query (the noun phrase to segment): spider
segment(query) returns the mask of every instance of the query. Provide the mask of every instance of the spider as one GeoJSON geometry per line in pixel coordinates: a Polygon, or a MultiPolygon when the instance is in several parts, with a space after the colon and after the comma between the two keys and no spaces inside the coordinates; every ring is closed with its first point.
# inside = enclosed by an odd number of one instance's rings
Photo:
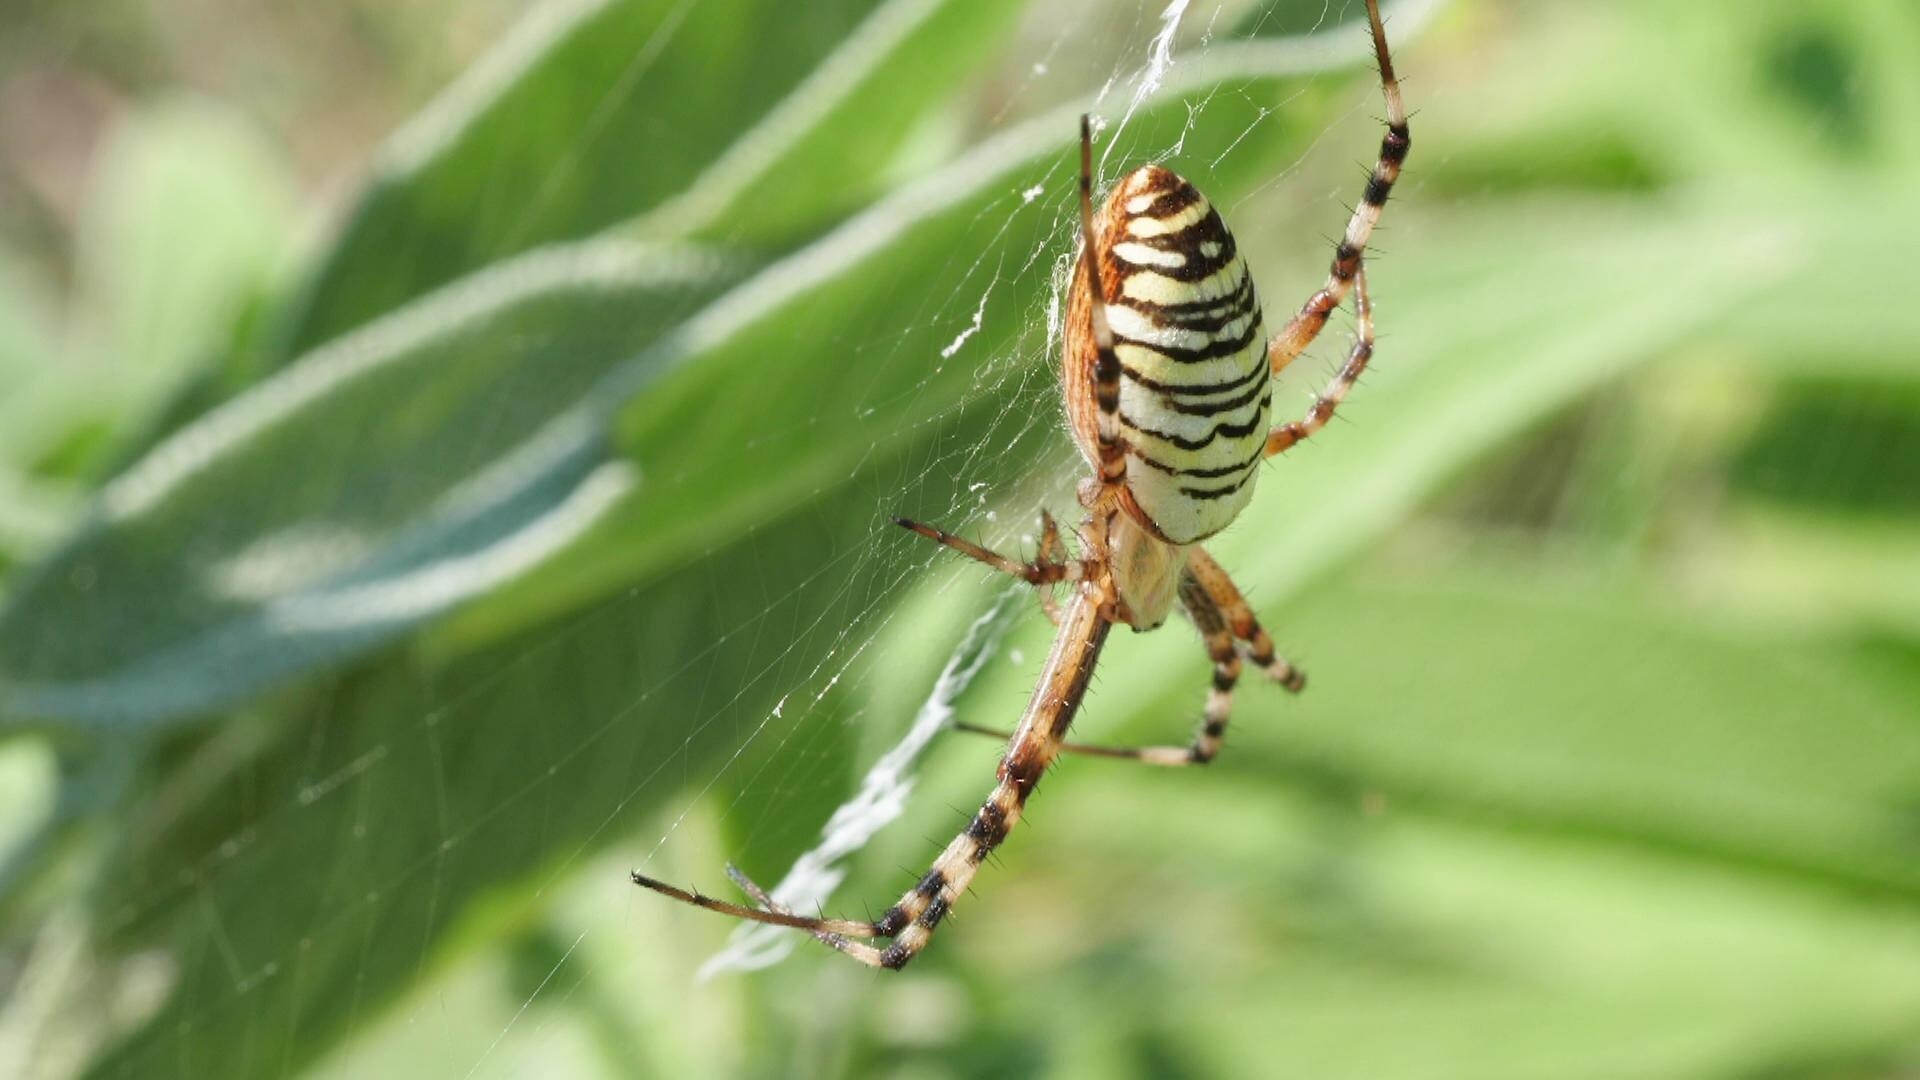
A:
{"type": "Polygon", "coordinates": [[[1009,739],[992,794],[917,884],[877,920],[807,917],[786,909],[734,867],[727,874],[758,906],[729,903],[634,873],[632,882],[683,902],[741,919],[797,928],[866,965],[899,970],[920,953],[986,857],[1007,838],[1041,777],[1062,751],[1122,758],[1165,767],[1211,762],[1222,742],[1243,655],[1290,692],[1304,688],[1304,674],[1282,657],[1225,571],[1199,544],[1228,526],[1250,499],[1260,463],[1313,435],[1327,423],[1372,356],[1374,336],[1363,261],[1365,247],[1411,145],[1408,120],[1392,68],[1377,0],[1365,2],[1387,113],[1387,132],[1365,191],[1337,247],[1327,279],[1271,341],[1247,269],[1218,213],[1188,181],[1156,164],[1133,170],[1094,211],[1090,121],[1081,118],[1079,190],[1080,252],[1070,288],[1061,377],[1070,432],[1093,472],[1078,488],[1087,517],[1078,531],[1081,558],[1066,558],[1056,522],[1044,513],[1036,560],[1020,562],[931,526],[902,518],[897,524],[1035,586],[1058,629],[1039,681],[1014,732],[958,725],[1009,739]],[[1177,600],[1198,629],[1214,667],[1202,725],[1189,745],[1125,748],[1064,741],[1113,625],[1148,631],[1162,625],[1177,600]],[[1269,428],[1272,382],[1315,338],[1351,291],[1356,313],[1354,340],[1341,368],[1300,419],[1269,428]],[[1049,596],[1060,585],[1071,593],[1063,612],[1049,596]]]}

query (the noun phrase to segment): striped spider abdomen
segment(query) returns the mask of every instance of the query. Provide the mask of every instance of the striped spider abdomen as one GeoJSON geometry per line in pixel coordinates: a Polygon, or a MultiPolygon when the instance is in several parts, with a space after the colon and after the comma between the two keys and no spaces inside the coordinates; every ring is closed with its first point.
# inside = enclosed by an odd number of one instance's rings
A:
{"type": "MultiPolygon", "coordinates": [[[[1106,313],[1120,365],[1119,427],[1127,455],[1122,504],[1131,518],[1163,542],[1184,546],[1223,530],[1249,502],[1266,441],[1271,410],[1271,373],[1261,308],[1246,265],[1219,214],[1190,182],[1164,167],[1149,164],[1130,173],[1113,189],[1095,220],[1092,241],[1106,313]]],[[[1064,344],[1063,389],[1073,436],[1090,462],[1097,462],[1096,346],[1092,318],[1093,291],[1079,286],[1087,267],[1077,264],[1071,290],[1064,344]]]]}

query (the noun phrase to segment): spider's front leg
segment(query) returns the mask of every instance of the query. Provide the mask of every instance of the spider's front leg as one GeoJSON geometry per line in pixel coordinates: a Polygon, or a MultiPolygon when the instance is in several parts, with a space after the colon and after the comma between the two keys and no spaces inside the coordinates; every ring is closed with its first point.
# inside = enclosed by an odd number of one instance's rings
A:
{"type": "Polygon", "coordinates": [[[726,866],[727,875],[738,887],[762,907],[756,909],[706,896],[695,890],[686,890],[635,871],[629,872],[632,883],[690,905],[740,919],[803,930],[831,947],[859,958],[861,951],[873,948],[852,938],[892,938],[906,923],[896,907],[880,920],[868,921],[801,916],[773,901],[769,894],[733,865],[726,866]]]}
{"type": "Polygon", "coordinates": [[[1051,514],[1043,510],[1041,514],[1042,532],[1035,560],[1029,563],[1016,560],[933,526],[905,518],[895,518],[896,524],[943,545],[992,568],[1027,582],[1037,588],[1042,609],[1056,626],[1061,625],[1061,615],[1051,593],[1052,587],[1063,582],[1078,582],[1085,578],[1086,568],[1082,560],[1061,560],[1062,546],[1058,527],[1051,514]]]}
{"type": "Polygon", "coordinates": [[[1317,336],[1351,290],[1355,298],[1356,318],[1355,339],[1345,363],[1326,389],[1318,395],[1303,418],[1277,427],[1270,433],[1264,454],[1269,457],[1284,451],[1323,428],[1371,358],[1374,342],[1370,301],[1367,295],[1364,266],[1365,249],[1411,146],[1408,118],[1394,73],[1376,0],[1367,0],[1369,22],[1386,105],[1388,128],[1370,178],[1336,251],[1327,280],[1269,344],[1269,366],[1276,378],[1317,336]]]}

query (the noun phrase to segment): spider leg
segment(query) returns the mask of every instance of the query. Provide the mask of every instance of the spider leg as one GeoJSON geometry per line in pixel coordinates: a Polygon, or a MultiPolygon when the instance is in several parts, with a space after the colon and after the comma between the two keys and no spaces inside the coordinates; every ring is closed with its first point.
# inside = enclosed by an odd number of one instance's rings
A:
{"type": "Polygon", "coordinates": [[[1126,448],[1120,437],[1119,404],[1122,369],[1115,347],[1115,339],[1108,319],[1103,291],[1102,270],[1096,257],[1092,200],[1092,142],[1090,117],[1083,113],[1081,120],[1079,199],[1082,239],[1080,266],[1090,299],[1092,334],[1096,352],[1094,395],[1097,408],[1096,443],[1099,484],[1109,491],[1123,484],[1126,473],[1126,448]]]}
{"type": "Polygon", "coordinates": [[[1083,587],[1068,606],[1044,670],[999,767],[997,784],[964,830],[936,858],[925,876],[879,919],[872,921],[802,917],[780,908],[743,874],[730,870],[730,877],[764,908],[753,908],[714,899],[633,873],[634,883],[680,901],[741,919],[801,929],[852,958],[875,968],[901,969],[921,951],[989,854],[1002,843],[1023,814],[1024,804],[1060,751],[1062,738],[1084,698],[1096,661],[1112,625],[1104,616],[1102,602],[1083,587]],[[893,938],[885,948],[852,938],[893,938]]]}
{"type": "MultiPolygon", "coordinates": [[[[1180,598],[1201,634],[1214,666],[1202,725],[1190,744],[1128,747],[1062,742],[1059,748],[1061,752],[1138,761],[1150,765],[1174,767],[1209,763],[1219,751],[1230,717],[1233,691],[1241,670],[1241,662],[1227,618],[1199,578],[1189,572],[1181,581],[1180,598]]],[[[1010,733],[963,722],[952,724],[954,730],[1005,738],[1010,733]]]]}
{"type": "MultiPolygon", "coordinates": [[[[740,889],[768,911],[789,916],[795,916],[791,910],[773,900],[769,893],[733,864],[727,864],[726,874],[740,889]]],[[[811,932],[816,939],[839,951],[853,953],[870,947],[850,940],[842,934],[822,929],[816,929],[811,932]]],[[[890,936],[882,932],[871,936],[890,936]]],[[[819,919],[814,921],[824,923],[831,920],[819,919]]],[[[874,924],[874,930],[884,929],[878,925],[874,924]]]]}
{"type": "Polygon", "coordinates": [[[1305,688],[1306,674],[1296,666],[1277,654],[1271,638],[1258,621],[1250,606],[1224,569],[1202,547],[1196,546],[1188,551],[1188,571],[1198,582],[1224,617],[1231,634],[1242,643],[1240,647],[1247,659],[1289,692],[1298,693],[1305,688]]]}
{"type": "MultiPolygon", "coordinates": [[[[1360,203],[1355,209],[1336,251],[1327,280],[1269,344],[1269,360],[1272,373],[1277,376],[1311,344],[1359,278],[1364,251],[1410,148],[1408,118],[1394,73],[1376,0],[1367,0],[1369,23],[1387,111],[1387,132],[1360,203]]],[[[1279,452],[1270,446],[1268,454],[1279,452]]]]}
{"type": "MultiPolygon", "coordinates": [[[[1041,513],[1042,531],[1036,554],[1036,563],[1056,563],[1064,550],[1057,524],[1051,514],[1043,509],[1041,513]]],[[[1061,624],[1061,613],[1051,589],[1043,587],[1038,590],[1039,602],[1048,619],[1057,627],[1061,624]]]]}
{"type": "Polygon", "coordinates": [[[1356,316],[1355,337],[1347,359],[1328,385],[1315,399],[1301,419],[1280,425],[1270,430],[1263,455],[1271,457],[1283,452],[1322,429],[1365,369],[1373,351],[1374,339],[1371,305],[1367,291],[1364,267],[1359,267],[1354,274],[1356,316]]]}
{"type": "Polygon", "coordinates": [[[1025,581],[1038,589],[1042,609],[1056,626],[1060,625],[1060,612],[1049,591],[1054,584],[1082,580],[1086,569],[1080,560],[1060,560],[1061,544],[1059,530],[1052,516],[1043,510],[1041,514],[1042,533],[1036,558],[1031,562],[1018,561],[933,526],[903,518],[894,519],[902,527],[933,540],[985,565],[1025,581]]]}
{"type": "MultiPolygon", "coordinates": [[[[867,922],[854,920],[813,918],[794,914],[770,904],[757,886],[749,895],[768,905],[771,910],[751,908],[706,896],[696,891],[686,890],[633,871],[629,874],[633,883],[687,904],[745,920],[801,929],[816,933],[848,935],[863,937],[890,936],[882,921],[867,922]]],[[[738,883],[745,877],[729,866],[729,875],[738,883]]]]}

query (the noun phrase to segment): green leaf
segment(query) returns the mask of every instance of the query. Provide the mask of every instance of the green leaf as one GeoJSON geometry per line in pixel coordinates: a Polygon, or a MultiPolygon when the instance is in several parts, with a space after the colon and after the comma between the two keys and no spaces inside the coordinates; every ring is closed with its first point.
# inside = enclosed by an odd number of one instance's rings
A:
{"type": "Polygon", "coordinates": [[[645,0],[604,0],[540,8],[388,144],[365,193],[286,331],[290,348],[307,348],[464,273],[537,245],[588,236],[640,214],[677,219],[652,235],[684,236],[699,229],[732,244],[825,223],[872,193],[886,161],[916,119],[946,99],[927,90],[974,68],[1019,5],[1011,0],[982,5],[945,0],[847,0],[814,7],[798,21],[776,0],[722,6],[645,0]],[[784,26],[778,48],[757,39],[762,27],[784,26]],[[688,205],[721,192],[730,196],[697,213],[688,205]],[[746,229],[734,233],[720,217],[742,219],[746,229]]]}
{"type": "Polygon", "coordinates": [[[68,529],[82,496],[55,478],[36,475],[51,437],[91,411],[79,408],[69,385],[80,380],[62,377],[62,365],[48,362],[56,353],[55,337],[50,326],[54,304],[39,278],[0,251],[0,571],[23,554],[41,549],[68,529]]]}
{"type": "MultiPolygon", "coordinates": [[[[0,706],[18,716],[150,722],[217,707],[389,636],[498,585],[564,544],[606,506],[618,473],[597,470],[604,413],[686,355],[690,344],[665,332],[715,274],[635,244],[613,241],[537,252],[475,274],[299,361],[289,373],[176,434],[108,491],[105,514],[0,614],[0,706]],[[71,636],[28,613],[55,611],[84,622],[118,617],[64,596],[82,594],[169,612],[163,620],[127,620],[109,648],[76,626],[71,636]],[[362,478],[290,499],[269,453],[307,461],[317,476],[362,478]],[[194,568],[155,579],[147,561],[189,534],[196,533],[194,568]],[[490,468],[494,508],[437,506],[490,468]],[[341,444],[338,433],[362,429],[382,415],[408,415],[390,439],[341,444]],[[622,283],[623,258],[653,263],[645,282],[622,283]],[[226,534],[207,535],[206,506],[224,507],[226,534]],[[672,295],[658,302],[626,296],[635,286],[672,295]],[[139,505],[143,522],[130,522],[115,500],[139,505]],[[152,487],[168,493],[166,507],[148,508],[152,487]],[[617,380],[594,382],[638,352],[617,380]],[[432,461],[431,468],[391,469],[394,461],[432,461]],[[206,455],[236,459],[207,469],[206,455]],[[597,476],[597,495],[580,486],[597,476]]],[[[841,209],[880,181],[880,161],[805,184],[766,180],[767,167],[786,175],[852,154],[881,159],[931,99],[890,88],[962,65],[992,43],[1010,5],[990,20],[968,5],[913,3],[887,5],[764,124],[786,147],[767,159],[768,136],[748,132],[699,184],[758,196],[728,213],[779,230],[841,209]],[[865,93],[895,104],[849,113],[865,93]],[[789,195],[770,203],[768,182],[789,195]]],[[[558,54],[527,61],[524,42],[502,52],[530,65],[501,100],[472,118],[426,118],[397,144],[413,147],[434,124],[466,133],[420,164],[376,184],[373,202],[426,227],[447,228],[417,202],[449,197],[431,178],[470,183],[473,172],[471,138],[524,134],[529,96],[584,94],[553,89],[592,75],[569,50],[608,51],[607,26],[588,24],[525,29],[558,54]]],[[[382,234],[365,272],[341,273],[357,287],[408,288],[409,275],[391,262],[399,227],[383,219],[353,227],[333,258],[345,259],[365,230],[382,234]]],[[[505,248],[481,212],[461,235],[485,258],[505,248]]],[[[732,40],[708,20],[686,27],[675,15],[649,33],[716,33],[715,49],[732,40]]],[[[706,124],[687,148],[709,143],[726,125],[706,124]]],[[[489,191],[511,190],[511,177],[487,173],[489,191]]],[[[596,176],[624,168],[617,153],[593,171],[596,176]]],[[[625,199],[656,199],[662,189],[645,188],[625,199]]],[[[689,77],[671,64],[656,77],[689,77]]],[[[439,259],[450,245],[425,244],[439,259]]]]}
{"type": "Polygon", "coordinates": [[[88,313],[95,338],[80,343],[83,358],[93,364],[92,381],[144,387],[150,396],[226,341],[244,306],[276,273],[290,243],[292,185],[262,137],[229,108],[185,97],[133,111],[104,144],[77,227],[80,303],[88,313]]]}
{"type": "MultiPolygon", "coordinates": [[[[466,280],[311,355],[279,377],[176,435],[107,488],[98,520],[17,593],[0,617],[0,692],[13,715],[146,724],[222,705],[381,640],[523,573],[590,525],[626,483],[598,466],[603,416],[640,392],[623,440],[644,473],[660,459],[709,465],[697,484],[668,473],[566,560],[563,579],[534,582],[544,612],[584,601],[702,545],[729,522],[781,513],[829,476],[903,452],[934,417],[977,387],[976,366],[940,362],[942,349],[1038,351],[1045,282],[1037,271],[1000,280],[987,267],[1032,266],[1060,227],[1059,204],[1019,195],[1061,168],[1074,124],[1064,111],[1012,129],[696,310],[716,289],[719,269],[689,266],[685,253],[606,242],[533,253],[466,280]],[[861,395],[848,399],[807,363],[767,363],[799,341],[882,341],[861,395]],[[738,451],[798,416],[829,423],[831,435],[767,460],[738,451]],[[977,299],[978,342],[963,311],[901,326],[892,294],[977,299]],[[1006,218],[994,241],[964,260],[953,258],[983,212],[1006,218]],[[306,462],[316,483],[288,487],[281,462],[306,462]],[[193,561],[156,575],[154,559],[189,550],[193,561]]],[[[1342,54],[1283,46],[1224,50],[1174,92],[1339,64],[1342,54]]],[[[1135,139],[1168,141],[1189,127],[1220,141],[1268,113],[1251,93],[1224,100],[1195,121],[1176,97],[1135,118],[1135,139]]],[[[1213,170],[1214,190],[1233,192],[1257,166],[1213,170]]]]}
{"type": "MultiPolygon", "coordinates": [[[[690,777],[730,779],[791,765],[781,753],[802,721],[811,733],[799,748],[815,783],[830,792],[846,759],[830,733],[846,730],[843,698],[780,703],[808,682],[810,658],[793,654],[794,627],[856,625],[873,602],[852,573],[818,573],[866,527],[855,515],[822,516],[717,551],[700,574],[672,575],[635,589],[625,601],[446,662],[427,663],[394,648],[309,691],[282,696],[267,716],[247,716],[190,751],[157,763],[134,804],[144,809],[115,850],[96,899],[94,992],[113,986],[140,957],[160,955],[171,981],[162,1007],[95,1068],[144,1072],[165,1060],[202,1074],[244,1075],[300,1067],[477,944],[495,940],[534,919],[545,889],[583,868],[596,850],[644,831],[671,833],[682,809],[670,803],[690,777]],[[774,596],[755,589],[715,590],[713,580],[780,582],[774,596]],[[251,732],[251,748],[232,749],[239,728],[251,732]]],[[[623,901],[634,888],[617,872],[601,882],[623,901]]]]}
{"type": "Polygon", "coordinates": [[[633,348],[725,280],[729,267],[711,252],[604,241],[529,254],[463,281],[310,355],[270,382],[181,431],[108,485],[83,530],[13,592],[0,616],[0,705],[15,721],[33,717],[109,727],[144,726],[227,704],[377,643],[517,574],[567,543],[633,483],[629,470],[607,457],[600,385],[633,348]]]}
{"type": "Polygon", "coordinates": [[[883,3],[804,80],[680,191],[647,209],[633,224],[643,235],[696,236],[733,243],[780,249],[863,206],[899,180],[896,158],[912,142],[934,141],[928,133],[958,126],[931,116],[950,96],[924,89],[957,86],[1003,39],[1025,0],[960,3],[935,0],[883,3]]]}

